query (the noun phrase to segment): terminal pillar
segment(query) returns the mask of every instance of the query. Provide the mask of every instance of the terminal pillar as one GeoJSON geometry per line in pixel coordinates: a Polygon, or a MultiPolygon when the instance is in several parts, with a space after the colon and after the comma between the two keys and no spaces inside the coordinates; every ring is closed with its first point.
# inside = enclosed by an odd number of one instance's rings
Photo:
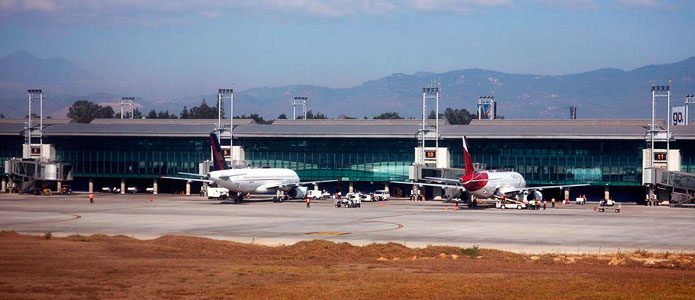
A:
{"type": "Polygon", "coordinates": [[[7,185],[5,176],[2,176],[1,184],[2,192],[6,192],[7,188],[7,185]]]}
{"type": "Polygon", "coordinates": [[[154,178],[153,187],[153,194],[156,195],[158,194],[158,179],[156,178],[154,178]]]}
{"type": "Polygon", "coordinates": [[[387,183],[385,183],[384,190],[388,192],[389,192],[389,184],[387,183]]]}
{"type": "Polygon", "coordinates": [[[120,193],[121,195],[125,194],[126,190],[126,187],[125,178],[122,178],[121,181],[121,185],[120,183],[121,188],[120,189],[120,193]]]}
{"type": "Polygon", "coordinates": [[[610,197],[609,186],[605,186],[604,191],[604,199],[610,199],[610,197]]]}
{"type": "Polygon", "coordinates": [[[186,181],[186,185],[185,192],[186,195],[189,196],[191,195],[191,181],[186,181]]]}
{"type": "Polygon", "coordinates": [[[570,198],[570,189],[568,188],[564,188],[564,198],[565,200],[569,200],[570,198]]]}
{"type": "Polygon", "coordinates": [[[57,181],[57,190],[56,190],[59,194],[61,191],[62,185],[61,181],[57,181]]]}
{"type": "Polygon", "coordinates": [[[313,187],[315,191],[319,191],[319,187],[318,184],[314,184],[313,187]]]}
{"type": "Polygon", "coordinates": [[[95,192],[94,191],[94,182],[93,178],[89,178],[88,188],[88,192],[91,193],[95,192]]]}
{"type": "Polygon", "coordinates": [[[349,183],[349,187],[348,191],[349,193],[353,193],[354,191],[354,182],[350,181],[349,183]]]}

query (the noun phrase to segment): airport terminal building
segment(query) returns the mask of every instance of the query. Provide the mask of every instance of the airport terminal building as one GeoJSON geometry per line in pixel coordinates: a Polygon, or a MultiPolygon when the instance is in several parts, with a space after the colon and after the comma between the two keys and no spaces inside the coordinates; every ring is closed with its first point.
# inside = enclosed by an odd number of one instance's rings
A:
{"type": "MultiPolygon", "coordinates": [[[[649,146],[645,138],[649,121],[645,120],[475,120],[469,125],[452,125],[440,120],[440,147],[446,148],[449,168],[463,167],[461,135],[467,137],[473,161],[492,169],[514,170],[522,174],[529,185],[548,185],[590,183],[591,187],[583,188],[575,192],[599,196],[609,189],[614,199],[644,197],[642,182],[644,151],[649,146]]],[[[343,193],[352,188],[364,191],[383,189],[388,182],[408,180],[410,167],[416,159],[417,138],[420,120],[277,120],[272,124],[257,124],[250,120],[234,120],[233,143],[238,149],[232,151],[243,158],[248,165],[256,167],[279,167],[294,169],[303,181],[339,179],[343,193]]],[[[73,190],[86,190],[90,181],[97,191],[100,186],[117,185],[122,181],[145,188],[157,181],[160,192],[186,192],[185,182],[157,178],[161,176],[175,176],[178,172],[199,173],[202,163],[211,157],[209,134],[216,128],[219,120],[125,119],[98,119],[88,124],[49,119],[44,121],[43,144],[50,144],[55,152],[55,160],[72,164],[73,190]]],[[[21,157],[25,141],[24,120],[2,120],[0,124],[0,160],[21,157]]],[[[695,172],[695,126],[671,127],[673,134],[671,148],[680,150],[680,172],[695,172]]],[[[409,195],[410,187],[392,185],[390,189],[396,195],[409,195]]],[[[332,192],[339,187],[335,184],[328,184],[320,186],[332,192]]],[[[222,145],[229,145],[229,131],[223,134],[222,145]]],[[[197,193],[200,185],[194,183],[191,192],[197,193]]],[[[4,164],[0,164],[0,174],[5,174],[4,164]]]]}

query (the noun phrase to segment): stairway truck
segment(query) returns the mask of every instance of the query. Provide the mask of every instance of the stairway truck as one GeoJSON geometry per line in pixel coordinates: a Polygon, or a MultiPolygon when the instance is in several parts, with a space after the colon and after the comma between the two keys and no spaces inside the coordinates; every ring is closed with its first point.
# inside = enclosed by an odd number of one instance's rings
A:
{"type": "Polygon", "coordinates": [[[229,198],[229,190],[225,188],[219,187],[208,187],[207,190],[207,198],[210,199],[219,199],[223,200],[229,198]]]}

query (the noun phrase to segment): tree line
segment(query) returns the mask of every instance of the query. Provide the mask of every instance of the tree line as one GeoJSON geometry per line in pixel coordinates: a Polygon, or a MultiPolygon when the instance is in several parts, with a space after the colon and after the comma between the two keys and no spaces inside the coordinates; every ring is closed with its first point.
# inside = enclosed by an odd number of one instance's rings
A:
{"type": "MultiPolygon", "coordinates": [[[[144,115],[136,108],[133,110],[133,118],[161,119],[216,119],[218,116],[218,105],[210,106],[206,103],[206,99],[202,99],[201,104],[190,108],[190,110],[186,105],[178,115],[167,111],[157,111],[153,109],[144,115]]],[[[81,123],[88,123],[97,118],[120,118],[120,113],[115,113],[111,106],[102,106],[86,100],[79,100],[70,105],[67,117],[81,123]]],[[[469,124],[476,116],[465,109],[446,108],[443,113],[440,113],[440,118],[445,119],[451,124],[469,124]]],[[[270,124],[274,120],[266,120],[256,112],[249,115],[245,114],[234,116],[234,119],[252,119],[259,124],[270,124]]],[[[397,112],[385,112],[375,116],[371,119],[405,119],[397,112]]],[[[329,119],[325,114],[308,110],[306,114],[306,119],[329,119]]],[[[357,118],[345,115],[340,115],[337,119],[355,119],[357,118]]],[[[276,119],[287,119],[286,114],[282,113],[276,119]]],[[[435,113],[433,110],[428,117],[430,119],[435,119],[435,113]]],[[[222,118],[225,118],[224,106],[222,108],[222,118]]],[[[303,119],[305,116],[298,116],[297,119],[303,119]]],[[[366,115],[363,119],[368,119],[366,115]]]]}

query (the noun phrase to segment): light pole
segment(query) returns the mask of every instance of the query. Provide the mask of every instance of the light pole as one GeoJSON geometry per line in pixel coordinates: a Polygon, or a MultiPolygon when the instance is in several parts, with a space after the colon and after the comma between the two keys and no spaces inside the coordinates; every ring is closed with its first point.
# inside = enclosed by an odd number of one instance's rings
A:
{"type": "Polygon", "coordinates": [[[292,102],[293,110],[293,119],[296,119],[296,109],[297,105],[302,107],[303,115],[303,119],[307,120],[307,104],[308,98],[309,97],[306,96],[302,97],[294,97],[292,102]]]}
{"type": "Polygon", "coordinates": [[[29,107],[28,122],[28,142],[30,149],[32,142],[32,137],[34,130],[33,121],[32,123],[33,116],[32,105],[34,100],[38,97],[40,109],[39,120],[39,143],[42,144],[43,115],[42,103],[43,101],[43,93],[41,89],[27,89],[28,95],[28,103],[29,107]]]}
{"type": "Polygon", "coordinates": [[[685,125],[689,125],[689,106],[695,104],[695,95],[689,94],[691,95],[686,95],[685,102],[685,125]]]}
{"type": "Polygon", "coordinates": [[[221,143],[222,124],[222,120],[221,116],[222,112],[222,107],[221,105],[224,98],[229,97],[230,99],[230,154],[230,159],[233,165],[233,131],[234,109],[234,93],[233,89],[218,89],[218,126],[219,134],[218,138],[221,143]]]}
{"type": "Polygon", "coordinates": [[[133,119],[134,117],[134,97],[122,97],[120,104],[121,106],[121,116],[120,114],[121,119],[124,119],[124,111],[123,106],[125,105],[129,105],[130,107],[130,114],[129,119],[133,119]]]}

